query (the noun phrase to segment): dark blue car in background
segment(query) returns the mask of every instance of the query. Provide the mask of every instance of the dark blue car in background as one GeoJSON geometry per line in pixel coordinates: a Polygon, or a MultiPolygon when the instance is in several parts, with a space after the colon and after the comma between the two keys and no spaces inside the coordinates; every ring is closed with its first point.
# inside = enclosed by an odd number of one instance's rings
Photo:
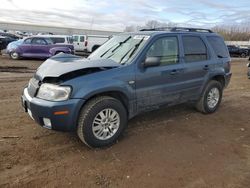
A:
{"type": "Polygon", "coordinates": [[[59,54],[47,60],[40,66],[24,91],[22,97],[22,103],[25,110],[37,123],[46,128],[57,130],[70,131],[75,130],[82,141],[92,147],[100,147],[109,145],[115,142],[127,126],[127,120],[142,112],[187,102],[193,103],[197,110],[205,114],[213,113],[217,110],[221,101],[224,88],[228,85],[231,76],[230,67],[230,57],[223,38],[210,30],[190,28],[158,28],[150,30],[145,30],[134,33],[125,33],[115,36],[99,48],[86,59],[68,54],[59,54]]]}

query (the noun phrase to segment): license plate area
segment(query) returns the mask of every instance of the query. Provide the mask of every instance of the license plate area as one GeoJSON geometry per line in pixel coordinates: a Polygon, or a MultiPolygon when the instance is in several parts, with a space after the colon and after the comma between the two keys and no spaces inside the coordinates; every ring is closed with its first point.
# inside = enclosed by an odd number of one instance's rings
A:
{"type": "Polygon", "coordinates": [[[22,105],[22,106],[25,112],[28,113],[32,120],[33,119],[34,120],[31,110],[28,108],[27,103],[23,98],[23,96],[21,99],[22,103],[21,101],[22,105]]]}

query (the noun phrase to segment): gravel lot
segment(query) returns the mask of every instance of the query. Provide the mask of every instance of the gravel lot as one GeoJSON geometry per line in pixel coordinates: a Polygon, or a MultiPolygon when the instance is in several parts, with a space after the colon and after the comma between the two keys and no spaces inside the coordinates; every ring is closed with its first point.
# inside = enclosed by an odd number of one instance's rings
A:
{"type": "Polygon", "coordinates": [[[74,133],[55,132],[40,127],[24,113],[21,107],[20,98],[23,86],[27,84],[34,71],[43,62],[38,60],[25,60],[13,61],[6,57],[0,57],[0,182],[0,187],[60,187],[64,186],[81,187],[140,187],[207,188],[213,187],[218,188],[227,188],[249,187],[250,182],[250,82],[246,75],[247,68],[246,66],[247,60],[235,59],[232,64],[233,77],[229,86],[225,91],[221,106],[216,113],[209,115],[204,115],[197,112],[192,108],[186,105],[181,105],[174,107],[160,110],[141,115],[131,120],[125,133],[118,143],[109,148],[103,149],[90,149],[80,142],[74,133]]]}

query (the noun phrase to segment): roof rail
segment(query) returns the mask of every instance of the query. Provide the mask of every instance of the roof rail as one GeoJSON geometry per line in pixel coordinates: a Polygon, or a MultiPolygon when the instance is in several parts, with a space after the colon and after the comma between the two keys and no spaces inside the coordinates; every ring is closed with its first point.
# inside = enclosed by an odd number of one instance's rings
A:
{"type": "Polygon", "coordinates": [[[204,32],[213,33],[213,31],[209,29],[198,28],[194,28],[178,27],[160,27],[160,28],[144,29],[139,30],[142,31],[164,31],[177,32],[181,31],[192,32],[204,32]]]}

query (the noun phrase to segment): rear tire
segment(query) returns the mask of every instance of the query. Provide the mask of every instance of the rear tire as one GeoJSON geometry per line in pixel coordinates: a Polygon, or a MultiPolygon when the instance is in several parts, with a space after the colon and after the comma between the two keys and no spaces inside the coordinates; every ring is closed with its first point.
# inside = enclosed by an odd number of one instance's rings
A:
{"type": "Polygon", "coordinates": [[[239,56],[242,58],[246,58],[246,53],[243,53],[239,56]]]}
{"type": "Polygon", "coordinates": [[[92,99],[86,103],[82,110],[81,109],[80,115],[78,121],[77,134],[81,141],[82,141],[90,147],[102,147],[112,145],[119,137],[127,126],[127,113],[125,108],[122,103],[118,100],[114,98],[107,96],[101,96],[92,99]]]}
{"type": "Polygon", "coordinates": [[[196,105],[196,109],[201,112],[205,114],[207,114],[215,112],[218,108],[221,102],[223,91],[223,87],[221,83],[215,80],[211,80],[206,86],[205,90],[203,92],[201,97],[197,103],[196,105]]]}
{"type": "Polygon", "coordinates": [[[20,55],[16,52],[12,52],[11,51],[10,56],[13,60],[17,60],[20,59],[20,55]]]}

